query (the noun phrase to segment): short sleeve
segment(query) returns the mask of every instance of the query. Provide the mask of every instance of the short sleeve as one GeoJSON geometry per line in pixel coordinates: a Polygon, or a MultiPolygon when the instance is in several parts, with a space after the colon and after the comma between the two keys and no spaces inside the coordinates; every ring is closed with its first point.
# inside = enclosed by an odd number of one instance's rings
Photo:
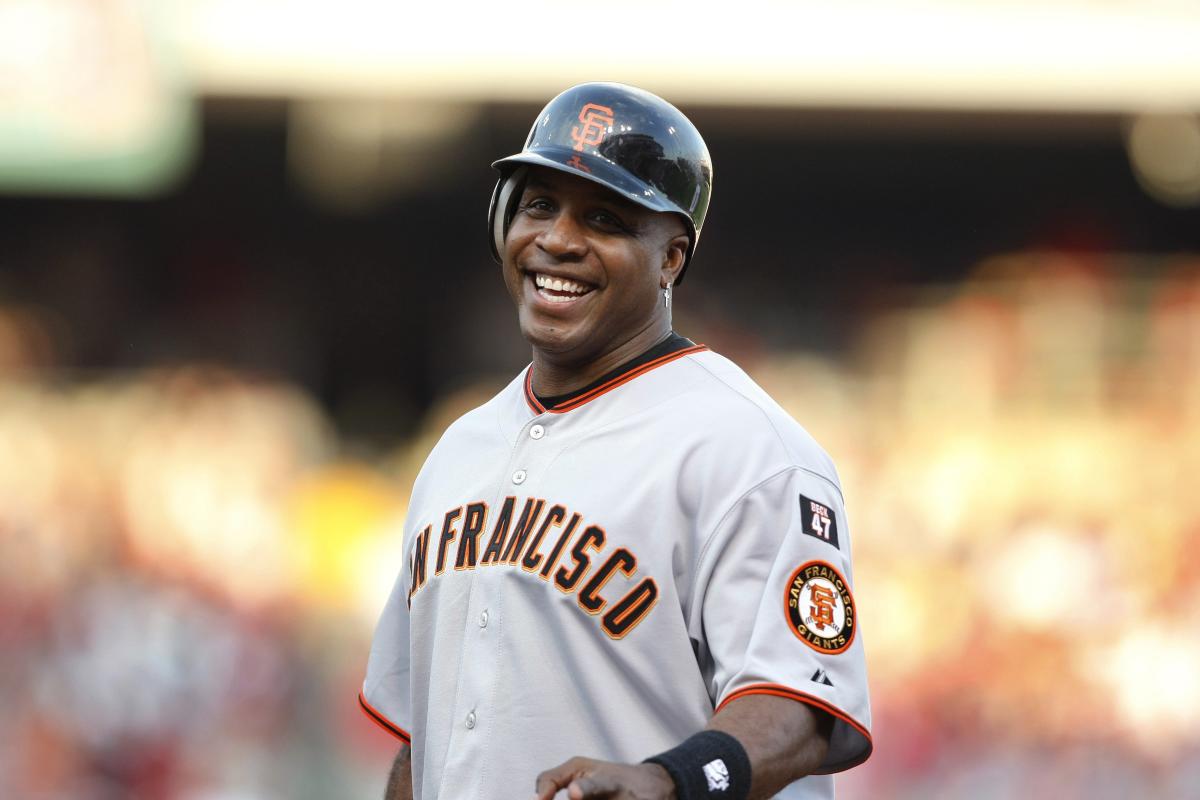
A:
{"type": "Polygon", "coordinates": [[[853,595],[849,532],[840,489],[831,480],[794,466],[764,481],[744,494],[721,520],[700,555],[689,623],[692,637],[701,643],[700,661],[716,709],[748,694],[767,694],[793,699],[828,712],[835,720],[828,754],[818,773],[839,772],[865,761],[871,752],[870,713],[862,634],[853,595]]]}
{"type": "Polygon", "coordinates": [[[401,570],[377,625],[370,650],[366,677],[358,700],[364,712],[383,728],[407,744],[411,743],[410,644],[410,620],[406,571],[401,570]]]}

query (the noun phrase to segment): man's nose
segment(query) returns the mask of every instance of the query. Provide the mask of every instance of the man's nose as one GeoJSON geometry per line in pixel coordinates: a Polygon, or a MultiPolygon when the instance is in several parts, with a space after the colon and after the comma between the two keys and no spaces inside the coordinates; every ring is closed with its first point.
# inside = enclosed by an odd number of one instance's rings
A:
{"type": "Polygon", "coordinates": [[[573,215],[564,210],[559,212],[545,227],[537,238],[537,243],[545,252],[558,258],[572,260],[581,258],[587,251],[588,245],[584,231],[573,215]]]}

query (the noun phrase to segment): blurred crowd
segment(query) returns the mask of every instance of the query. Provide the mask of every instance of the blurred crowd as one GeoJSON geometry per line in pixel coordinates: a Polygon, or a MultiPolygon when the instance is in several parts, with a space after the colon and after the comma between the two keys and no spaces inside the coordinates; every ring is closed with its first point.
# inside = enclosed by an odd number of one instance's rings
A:
{"type": "MultiPolygon", "coordinates": [[[[1200,782],[1200,321],[1200,260],[1071,255],[1048,252],[1003,256],[981,264],[968,281],[917,296],[876,316],[841,361],[803,352],[763,352],[745,366],[835,457],[845,487],[875,715],[876,755],[840,780],[841,797],[1187,797],[1200,782]]],[[[117,374],[70,375],[53,368],[53,337],[37,307],[0,307],[0,798],[254,799],[379,797],[393,746],[354,706],[372,627],[397,572],[407,492],[423,458],[447,422],[500,387],[489,380],[440,401],[407,441],[367,451],[339,433],[319,403],[295,385],[217,366],[188,364],[117,374]]],[[[680,298],[679,332],[705,342],[703,327],[688,329],[685,295],[680,298]]]]}

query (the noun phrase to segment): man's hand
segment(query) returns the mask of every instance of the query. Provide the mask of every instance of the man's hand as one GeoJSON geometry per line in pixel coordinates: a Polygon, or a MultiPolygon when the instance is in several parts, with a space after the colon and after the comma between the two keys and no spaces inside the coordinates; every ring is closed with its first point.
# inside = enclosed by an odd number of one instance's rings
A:
{"type": "MultiPolygon", "coordinates": [[[[729,703],[711,719],[707,729],[723,731],[735,737],[745,749],[751,764],[751,782],[748,800],[768,800],[790,783],[812,773],[827,755],[833,720],[827,713],[791,699],[765,695],[746,695],[729,703]]],[[[565,789],[570,800],[675,800],[675,785],[666,770],[658,764],[622,764],[576,757],[538,775],[534,800],[553,800],[558,792],[565,789]]]]}
{"type": "Polygon", "coordinates": [[[537,778],[535,800],[552,800],[560,790],[566,789],[568,800],[675,800],[675,785],[665,769],[656,764],[622,764],[575,757],[554,768],[542,772],[537,778]]]}

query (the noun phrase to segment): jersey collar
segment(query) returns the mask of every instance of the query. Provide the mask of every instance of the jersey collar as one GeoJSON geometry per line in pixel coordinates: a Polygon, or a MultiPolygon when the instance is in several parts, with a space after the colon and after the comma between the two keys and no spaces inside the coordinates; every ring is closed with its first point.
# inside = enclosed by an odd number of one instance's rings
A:
{"type": "Polygon", "coordinates": [[[579,407],[604,394],[660,366],[690,354],[707,350],[707,346],[695,342],[673,333],[663,341],[582,389],[564,396],[547,398],[544,404],[534,393],[531,385],[533,368],[532,364],[527,368],[524,383],[524,393],[527,404],[535,414],[550,413],[564,413],[579,407]]]}

